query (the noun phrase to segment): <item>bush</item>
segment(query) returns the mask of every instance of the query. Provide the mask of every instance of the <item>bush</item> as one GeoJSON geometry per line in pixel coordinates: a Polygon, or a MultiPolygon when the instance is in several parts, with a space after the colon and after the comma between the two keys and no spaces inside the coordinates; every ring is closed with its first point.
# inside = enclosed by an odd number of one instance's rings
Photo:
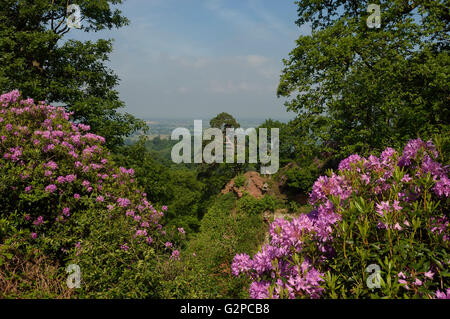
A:
{"type": "Polygon", "coordinates": [[[280,218],[270,225],[270,243],[266,245],[252,258],[246,254],[236,254],[231,268],[235,275],[243,274],[253,279],[249,290],[251,298],[382,298],[420,298],[449,297],[449,224],[448,220],[450,185],[447,167],[438,163],[439,155],[432,143],[418,139],[408,142],[401,155],[391,148],[387,148],[379,157],[370,156],[366,159],[354,154],[340,163],[337,173],[329,172],[328,176],[322,176],[314,183],[309,202],[315,207],[310,213],[301,215],[290,222],[280,218]]]}
{"type": "Polygon", "coordinates": [[[287,179],[286,181],[286,185],[289,191],[299,193],[306,193],[310,191],[314,182],[319,175],[319,169],[316,163],[312,162],[309,166],[303,167],[294,166],[286,171],[286,175],[287,179]]]}
{"type": "MultiPolygon", "coordinates": [[[[171,254],[177,258],[173,245],[159,221],[167,207],[157,210],[146,200],[146,195],[135,183],[133,170],[115,166],[109,153],[102,145],[105,141],[103,137],[89,133],[89,126],[69,122],[70,115],[63,108],[50,106],[42,102],[36,103],[31,99],[21,100],[18,90],[0,96],[0,216],[3,225],[14,228],[14,237],[26,247],[35,247],[61,265],[75,263],[81,267],[83,282],[82,289],[77,292],[79,296],[112,297],[139,297],[158,296],[158,285],[161,279],[157,266],[169,261],[171,254]]],[[[12,232],[2,231],[0,241],[3,251],[13,250],[10,238],[12,232]]]]}
{"type": "Polygon", "coordinates": [[[246,213],[235,211],[236,199],[232,193],[218,196],[202,219],[200,232],[187,244],[187,249],[182,253],[182,257],[178,264],[174,264],[171,270],[172,279],[166,283],[167,297],[186,298],[248,298],[248,291],[244,289],[249,283],[248,279],[235,277],[231,275],[230,267],[233,257],[238,252],[243,251],[249,253],[255,252],[260,244],[264,239],[266,227],[260,215],[250,215],[246,213]]]}
{"type": "Polygon", "coordinates": [[[246,214],[253,215],[259,214],[267,210],[273,211],[278,204],[279,204],[272,196],[266,195],[259,199],[252,196],[247,193],[245,193],[238,203],[238,210],[246,214]]]}
{"type": "Polygon", "coordinates": [[[114,160],[122,166],[133,168],[135,172],[134,176],[137,182],[147,195],[147,197],[153,204],[166,205],[171,208],[165,215],[162,220],[166,228],[183,227],[188,235],[194,232],[198,231],[200,223],[199,218],[202,214],[204,207],[203,199],[205,187],[204,183],[200,182],[195,171],[187,169],[173,168],[165,166],[158,161],[153,154],[146,150],[143,139],[133,145],[120,147],[114,155],[114,160]]]}
{"type": "Polygon", "coordinates": [[[241,174],[237,176],[236,176],[234,180],[235,185],[238,187],[243,187],[245,185],[246,179],[245,175],[241,174]]]}

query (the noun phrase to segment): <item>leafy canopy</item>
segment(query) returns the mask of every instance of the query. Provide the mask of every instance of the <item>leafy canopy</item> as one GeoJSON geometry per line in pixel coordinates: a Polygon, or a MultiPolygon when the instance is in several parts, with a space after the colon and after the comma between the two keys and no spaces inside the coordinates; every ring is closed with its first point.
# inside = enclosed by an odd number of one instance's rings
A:
{"type": "Polygon", "coordinates": [[[213,128],[217,128],[221,129],[224,134],[225,134],[227,128],[231,128],[235,129],[240,127],[240,125],[233,116],[228,113],[224,112],[223,112],[221,113],[220,113],[210,120],[210,126],[213,128]]]}
{"type": "MultiPolygon", "coordinates": [[[[0,91],[6,92],[19,88],[23,96],[64,105],[67,110],[75,112],[73,120],[91,125],[92,131],[105,137],[110,147],[122,143],[122,135],[127,135],[144,127],[144,123],[129,114],[121,114],[116,110],[124,106],[115,88],[119,80],[118,76],[105,65],[112,50],[112,40],[99,39],[95,42],[70,40],[64,41],[64,36],[72,30],[67,25],[67,6],[69,2],[65,0],[0,0],[0,91]]],[[[77,2],[81,12],[81,29],[71,32],[94,32],[104,29],[119,28],[128,24],[128,19],[114,6],[122,3],[121,0],[86,0],[77,2]]]]}
{"type": "Polygon", "coordinates": [[[303,35],[298,38],[296,47],[285,60],[277,95],[290,98],[286,103],[287,108],[298,113],[298,123],[302,130],[302,141],[313,148],[319,146],[337,150],[341,158],[355,152],[367,154],[372,150],[380,150],[387,145],[398,146],[419,134],[427,138],[431,135],[448,128],[449,108],[444,106],[448,103],[449,45],[448,33],[450,16],[448,0],[432,1],[381,1],[303,0],[297,2],[299,19],[296,23],[300,26],[309,25],[312,29],[311,35],[303,35]],[[366,23],[369,16],[367,9],[369,3],[379,3],[381,11],[381,27],[370,29],[366,23]]]}

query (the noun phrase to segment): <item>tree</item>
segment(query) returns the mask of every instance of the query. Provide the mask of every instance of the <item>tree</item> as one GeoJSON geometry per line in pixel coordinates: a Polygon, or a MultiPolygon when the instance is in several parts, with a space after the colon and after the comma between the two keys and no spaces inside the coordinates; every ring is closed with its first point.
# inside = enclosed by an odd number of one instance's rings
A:
{"type": "Polygon", "coordinates": [[[138,142],[132,145],[126,145],[118,147],[114,155],[113,153],[115,163],[121,166],[133,168],[135,172],[134,175],[138,183],[144,190],[149,201],[155,204],[162,205],[167,205],[169,208],[163,219],[166,226],[171,227],[182,227],[189,233],[198,231],[201,219],[206,208],[206,199],[204,190],[207,186],[200,181],[195,170],[190,170],[183,167],[172,168],[164,165],[164,160],[158,158],[158,154],[146,148],[146,138],[141,136],[138,142]]]}
{"type": "MultiPolygon", "coordinates": [[[[0,91],[8,92],[13,89],[19,89],[23,96],[60,104],[65,106],[67,110],[74,112],[74,120],[90,125],[93,132],[105,137],[109,147],[123,143],[122,137],[145,127],[144,123],[129,114],[121,114],[116,110],[124,106],[115,89],[119,80],[116,74],[104,65],[108,60],[108,55],[112,50],[112,40],[101,39],[96,42],[70,40],[63,43],[63,38],[70,30],[66,22],[68,0],[0,0],[0,91]]],[[[128,20],[112,5],[121,4],[121,0],[85,0],[76,2],[80,6],[82,26],[77,32],[94,32],[107,28],[119,28],[128,24],[128,20]]]]}
{"type": "Polygon", "coordinates": [[[302,0],[297,2],[299,18],[296,23],[300,26],[311,25],[312,31],[310,35],[300,36],[296,47],[285,60],[277,95],[290,98],[286,103],[287,108],[298,113],[298,124],[301,129],[303,142],[313,148],[321,147],[326,150],[336,149],[340,158],[356,152],[366,154],[373,150],[381,150],[385,145],[398,146],[418,135],[427,138],[436,133],[448,131],[450,114],[447,106],[449,97],[448,75],[450,70],[449,45],[449,0],[405,1],[401,0],[379,1],[302,0]],[[381,28],[371,28],[366,23],[371,13],[366,12],[369,2],[379,3],[381,10],[381,28]]]}
{"type": "MultiPolygon", "coordinates": [[[[204,184],[202,202],[207,202],[214,196],[220,192],[227,182],[243,170],[246,164],[236,163],[236,154],[234,163],[229,163],[225,162],[221,163],[213,162],[215,163],[205,163],[195,164],[198,180],[204,184]]],[[[240,125],[233,116],[225,112],[222,112],[210,120],[210,124],[211,128],[217,128],[222,131],[224,144],[223,149],[223,154],[226,154],[226,147],[230,141],[226,137],[226,128],[239,128],[240,125]]],[[[201,152],[210,141],[208,140],[202,140],[202,145],[201,152]]]]}
{"type": "Polygon", "coordinates": [[[304,155],[298,151],[300,151],[299,147],[297,144],[299,135],[295,130],[294,120],[287,123],[283,123],[277,120],[268,119],[258,127],[258,134],[260,128],[267,128],[268,139],[270,139],[270,133],[272,128],[279,128],[279,137],[280,141],[279,150],[280,164],[286,164],[291,161],[295,160],[304,155]]]}
{"type": "Polygon", "coordinates": [[[222,112],[210,120],[210,126],[213,128],[218,128],[222,130],[223,134],[225,134],[227,128],[233,128],[235,129],[240,127],[240,124],[236,121],[234,117],[228,113],[224,112],[222,112]]]}

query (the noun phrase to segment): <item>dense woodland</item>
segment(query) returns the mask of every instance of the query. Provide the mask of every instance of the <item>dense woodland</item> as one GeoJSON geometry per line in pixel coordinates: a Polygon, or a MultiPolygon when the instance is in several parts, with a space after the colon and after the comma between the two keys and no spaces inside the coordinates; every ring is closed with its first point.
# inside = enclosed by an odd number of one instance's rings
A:
{"type": "MultiPolygon", "coordinates": [[[[282,64],[277,95],[287,100],[284,107],[296,113],[295,119],[285,123],[268,118],[259,128],[280,128],[280,169],[276,174],[249,178],[251,172],[259,172],[260,164],[174,164],[170,157],[174,141],[157,138],[149,140],[143,135],[135,144],[124,143],[129,136],[146,130],[145,122],[120,110],[124,105],[117,95],[118,76],[105,65],[112,50],[112,41],[62,41],[70,29],[65,25],[66,1],[30,0],[0,0],[0,98],[0,298],[421,298],[449,298],[449,161],[450,157],[449,52],[449,1],[377,1],[383,13],[382,28],[367,28],[367,1],[298,1],[298,26],[312,25],[312,34],[300,36],[282,64]],[[67,287],[67,265],[78,264],[81,270],[81,287],[67,287]],[[378,289],[367,287],[368,265],[377,263],[381,270],[378,289]],[[256,197],[249,186],[264,183],[264,189],[256,197]]],[[[89,0],[79,1],[84,17],[82,31],[89,32],[126,26],[129,21],[113,6],[126,1],[89,0]]],[[[210,120],[209,126],[222,129],[241,126],[232,114],[223,112],[210,120]]]]}

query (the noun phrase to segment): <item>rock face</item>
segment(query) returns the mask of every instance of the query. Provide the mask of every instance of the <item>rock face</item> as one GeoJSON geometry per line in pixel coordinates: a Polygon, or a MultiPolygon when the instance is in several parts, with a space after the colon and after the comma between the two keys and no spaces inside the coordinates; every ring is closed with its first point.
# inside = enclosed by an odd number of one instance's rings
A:
{"type": "Polygon", "coordinates": [[[245,183],[243,187],[237,187],[235,184],[235,179],[232,179],[225,187],[222,191],[222,195],[230,192],[234,192],[240,199],[244,192],[248,192],[252,196],[256,198],[260,198],[264,196],[264,194],[270,189],[264,178],[257,172],[253,172],[248,172],[244,174],[246,179],[245,183]]]}

